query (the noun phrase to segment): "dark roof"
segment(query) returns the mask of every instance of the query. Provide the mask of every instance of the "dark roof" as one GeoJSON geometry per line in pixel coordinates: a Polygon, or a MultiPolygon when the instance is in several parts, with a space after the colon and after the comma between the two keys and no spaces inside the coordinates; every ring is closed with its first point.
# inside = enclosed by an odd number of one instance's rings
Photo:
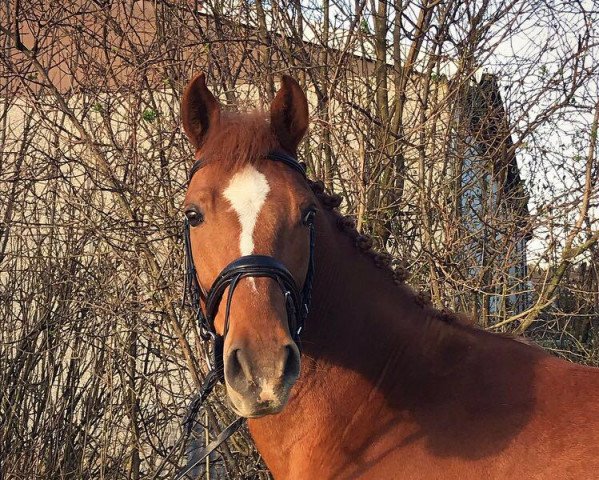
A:
{"type": "Polygon", "coordinates": [[[497,175],[501,177],[504,194],[514,207],[518,208],[520,214],[525,221],[530,214],[528,208],[529,197],[520,174],[516,153],[517,146],[514,142],[512,137],[511,128],[496,75],[485,73],[471,93],[472,102],[475,106],[470,120],[472,129],[494,162],[493,169],[497,175]]]}

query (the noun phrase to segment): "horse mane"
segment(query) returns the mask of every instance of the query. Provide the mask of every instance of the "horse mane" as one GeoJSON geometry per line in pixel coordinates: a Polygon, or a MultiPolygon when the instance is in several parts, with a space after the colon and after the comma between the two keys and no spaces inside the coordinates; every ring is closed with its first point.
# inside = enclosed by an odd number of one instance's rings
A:
{"type": "Polygon", "coordinates": [[[217,128],[211,129],[200,149],[202,159],[205,164],[216,162],[225,169],[232,169],[240,167],[246,164],[257,164],[262,161],[268,153],[278,147],[278,142],[270,124],[270,117],[266,112],[258,110],[247,112],[222,112],[217,128]]]}
{"type": "Polygon", "coordinates": [[[355,221],[351,215],[343,215],[337,210],[342,201],[341,195],[326,192],[322,181],[309,181],[310,188],[322,204],[336,220],[337,227],[351,239],[358,250],[372,259],[376,267],[385,270],[396,285],[401,287],[417,304],[423,308],[429,317],[450,324],[457,324],[465,326],[469,326],[474,323],[471,318],[454,312],[448,309],[439,310],[434,308],[430,296],[424,292],[417,292],[406,283],[410,276],[408,271],[401,265],[393,266],[394,257],[386,252],[378,252],[373,248],[374,244],[371,236],[358,232],[355,221]]]}

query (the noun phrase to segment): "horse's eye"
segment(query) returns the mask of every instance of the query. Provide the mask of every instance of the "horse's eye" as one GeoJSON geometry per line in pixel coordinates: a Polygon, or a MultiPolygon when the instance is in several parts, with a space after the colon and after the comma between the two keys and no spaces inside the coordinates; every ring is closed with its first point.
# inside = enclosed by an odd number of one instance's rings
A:
{"type": "Polygon", "coordinates": [[[309,210],[305,212],[302,219],[302,223],[306,226],[309,226],[313,224],[314,218],[316,214],[316,210],[314,208],[310,208],[309,210]]]}
{"type": "Polygon", "coordinates": [[[196,209],[190,208],[185,211],[185,215],[191,226],[196,226],[203,222],[204,220],[203,214],[196,209]]]}

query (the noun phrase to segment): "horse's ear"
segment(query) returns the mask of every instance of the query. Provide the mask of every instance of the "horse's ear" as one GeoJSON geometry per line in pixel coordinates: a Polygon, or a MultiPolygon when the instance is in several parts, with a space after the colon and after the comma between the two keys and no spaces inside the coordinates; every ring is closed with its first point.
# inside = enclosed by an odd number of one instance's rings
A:
{"type": "Polygon", "coordinates": [[[271,105],[271,125],[282,147],[292,154],[296,154],[297,147],[307,130],[309,116],[307,99],[299,84],[291,76],[283,75],[281,81],[281,86],[274,99],[271,105]]]}
{"type": "Polygon", "coordinates": [[[204,73],[200,73],[190,81],[185,90],[182,101],[181,111],[183,127],[189,139],[196,149],[201,146],[210,128],[212,128],[219,122],[220,116],[220,105],[218,101],[207,87],[204,73]]]}

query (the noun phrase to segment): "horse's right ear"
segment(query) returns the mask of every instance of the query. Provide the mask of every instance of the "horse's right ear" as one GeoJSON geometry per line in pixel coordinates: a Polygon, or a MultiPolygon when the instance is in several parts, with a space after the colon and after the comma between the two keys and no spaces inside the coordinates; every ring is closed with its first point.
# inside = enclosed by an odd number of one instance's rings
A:
{"type": "Polygon", "coordinates": [[[291,155],[296,155],[297,147],[307,130],[309,118],[308,105],[307,99],[302,89],[296,80],[287,75],[283,75],[281,79],[281,88],[277,93],[271,105],[271,125],[282,147],[288,151],[291,155]]]}
{"type": "Polygon", "coordinates": [[[200,147],[205,139],[209,129],[214,127],[220,121],[220,105],[218,101],[206,86],[205,74],[201,73],[190,81],[185,90],[182,101],[181,111],[183,127],[189,139],[196,149],[200,147]]]}

